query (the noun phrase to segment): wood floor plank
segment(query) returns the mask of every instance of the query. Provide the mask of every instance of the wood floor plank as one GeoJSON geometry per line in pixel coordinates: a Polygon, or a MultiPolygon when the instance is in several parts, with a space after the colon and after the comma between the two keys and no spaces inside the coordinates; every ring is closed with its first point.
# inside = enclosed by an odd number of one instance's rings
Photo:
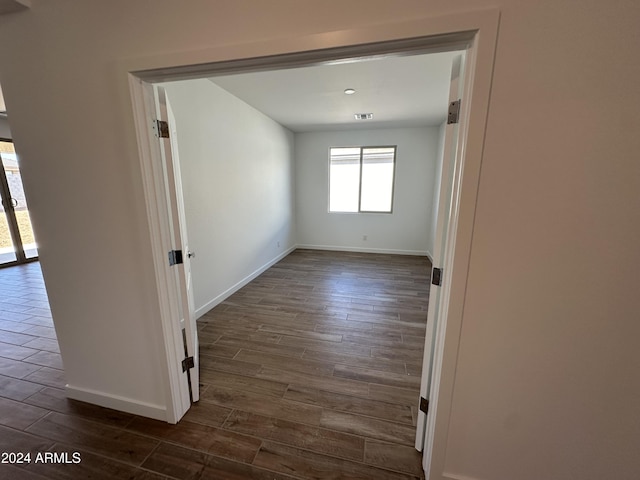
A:
{"type": "Polygon", "coordinates": [[[31,308],[25,311],[25,313],[28,313],[32,315],[36,315],[46,317],[52,317],[51,312],[49,308],[39,308],[35,307],[37,308],[31,308]]]}
{"type": "Polygon", "coordinates": [[[215,456],[211,456],[206,467],[201,476],[198,480],[244,480],[248,479],[257,480],[292,480],[296,477],[277,472],[275,472],[252,465],[241,464],[234,462],[215,456]]]}
{"type": "Polygon", "coordinates": [[[34,340],[39,337],[31,335],[5,331],[0,332],[0,338],[3,343],[8,343],[16,345],[24,345],[29,342],[34,340]]]}
{"type": "Polygon", "coordinates": [[[363,321],[353,321],[347,320],[345,315],[345,318],[340,318],[330,317],[316,321],[315,326],[316,331],[328,332],[333,331],[334,328],[341,329],[351,329],[357,331],[370,333],[373,329],[375,323],[363,321]]]}
{"type": "Polygon", "coordinates": [[[202,355],[212,355],[218,357],[229,358],[233,358],[240,351],[240,347],[230,346],[222,344],[216,343],[205,344],[199,343],[199,353],[202,355]]]}
{"type": "Polygon", "coordinates": [[[412,335],[407,333],[403,333],[402,336],[403,343],[406,345],[410,345],[422,349],[424,345],[424,335],[421,336],[417,335],[412,335]]]}
{"type": "MultiPolygon", "coordinates": [[[[28,357],[38,352],[38,350],[8,343],[0,342],[0,356],[8,359],[19,360],[23,360],[28,357]]],[[[0,338],[2,338],[1,334],[0,338]]]]}
{"type": "Polygon", "coordinates": [[[400,374],[406,374],[405,362],[394,362],[363,356],[359,356],[327,352],[321,352],[316,350],[308,349],[302,357],[303,359],[320,360],[337,364],[365,367],[369,369],[400,374]]]}
{"type": "Polygon", "coordinates": [[[25,319],[22,323],[33,325],[52,327],[54,326],[52,318],[48,317],[36,316],[30,316],[29,318],[25,319]]]}
{"type": "Polygon", "coordinates": [[[249,376],[253,376],[257,374],[261,367],[260,363],[252,363],[248,361],[244,361],[237,356],[233,359],[203,354],[200,357],[200,371],[201,381],[205,383],[210,383],[207,381],[212,376],[217,375],[217,372],[224,372],[241,375],[249,376]]]}
{"type": "Polygon", "coordinates": [[[198,402],[193,404],[183,418],[188,421],[201,424],[218,427],[222,426],[225,421],[233,409],[225,407],[208,402],[198,402]]]}
{"type": "Polygon", "coordinates": [[[47,480],[47,477],[41,476],[36,473],[28,471],[23,468],[19,468],[15,466],[11,465],[0,465],[0,479],[15,480],[47,480]]]}
{"type": "Polygon", "coordinates": [[[412,413],[410,407],[406,405],[401,405],[331,392],[294,384],[289,386],[284,397],[286,399],[318,406],[328,409],[333,410],[369,416],[398,423],[413,425],[412,413]]]}
{"type": "Polygon", "coordinates": [[[420,377],[422,372],[422,364],[406,363],[405,364],[407,375],[418,377],[420,377]]]}
{"type": "Polygon", "coordinates": [[[24,313],[32,308],[28,305],[13,303],[3,303],[0,307],[0,321],[7,320],[14,322],[20,322],[32,316],[26,313],[24,313]]]}
{"type": "Polygon", "coordinates": [[[54,353],[46,351],[39,351],[24,359],[24,363],[25,362],[48,367],[62,370],[63,366],[61,356],[59,353],[54,353]]]}
{"type": "Polygon", "coordinates": [[[246,340],[242,340],[230,335],[223,335],[216,343],[211,346],[212,350],[214,353],[217,346],[231,348],[236,348],[238,351],[243,348],[255,351],[278,354],[296,358],[300,358],[305,350],[305,346],[291,346],[280,343],[277,344],[246,340]]]}
{"type": "Polygon", "coordinates": [[[399,344],[394,346],[371,346],[371,357],[392,361],[415,362],[421,363],[422,357],[422,351],[418,348],[406,349],[404,345],[399,344]]]}
{"type": "Polygon", "coordinates": [[[200,330],[201,335],[217,336],[221,336],[225,334],[230,333],[246,335],[253,335],[257,333],[259,329],[259,325],[254,325],[250,327],[246,326],[230,326],[222,324],[210,323],[204,326],[200,330]]]}
{"type": "Polygon", "coordinates": [[[22,324],[23,321],[31,317],[33,315],[26,314],[7,311],[0,311],[0,330],[2,330],[20,333],[27,329],[31,327],[29,324],[22,324]]]}
{"type": "Polygon", "coordinates": [[[51,339],[57,339],[56,334],[54,328],[43,326],[32,326],[23,332],[24,333],[30,335],[48,338],[51,339]]]}
{"type": "Polygon", "coordinates": [[[278,345],[305,347],[315,350],[364,356],[370,356],[371,352],[371,347],[369,346],[345,341],[337,343],[305,338],[300,338],[284,336],[278,345]]]}
{"type": "Polygon", "coordinates": [[[152,452],[142,465],[143,468],[169,476],[176,479],[185,480],[200,479],[208,461],[209,455],[203,452],[190,449],[162,442],[158,448],[152,452]]]}
{"type": "Polygon", "coordinates": [[[137,432],[197,450],[241,462],[250,463],[261,445],[260,439],[210,426],[183,420],[174,425],[159,421],[140,417],[136,417],[129,425],[127,429],[133,432],[137,432]]]}
{"type": "Polygon", "coordinates": [[[399,320],[399,316],[396,314],[384,312],[376,311],[365,313],[351,313],[347,315],[347,320],[354,322],[364,322],[376,324],[385,324],[388,322],[399,320]]]}
{"type": "Polygon", "coordinates": [[[233,331],[232,329],[227,329],[227,331],[218,338],[216,342],[223,337],[232,338],[243,341],[277,344],[281,341],[282,337],[283,336],[275,333],[265,332],[258,332],[249,334],[247,333],[233,331]]]}
{"type": "Polygon", "coordinates": [[[199,345],[204,346],[215,343],[221,336],[222,335],[212,335],[205,333],[204,334],[200,328],[198,328],[198,333],[197,331],[199,345]]]}
{"type": "Polygon", "coordinates": [[[411,335],[420,338],[419,343],[424,344],[424,340],[426,332],[426,323],[414,323],[401,320],[395,320],[391,321],[388,321],[383,324],[374,324],[372,328],[373,332],[383,332],[388,329],[392,329],[399,332],[404,335],[411,335]]]}
{"type": "Polygon", "coordinates": [[[414,475],[419,477],[423,474],[421,465],[422,455],[416,450],[414,446],[404,445],[376,440],[367,439],[365,450],[365,463],[382,467],[414,475]]]}
{"type": "Polygon", "coordinates": [[[20,361],[4,358],[0,357],[0,375],[23,379],[34,373],[38,371],[41,367],[37,365],[27,364],[20,361]]]}
{"type": "Polygon", "coordinates": [[[279,326],[262,325],[259,330],[261,332],[276,333],[285,336],[318,340],[329,342],[341,342],[344,337],[340,334],[333,334],[319,333],[312,330],[310,331],[292,328],[288,328],[279,326]]]}
{"type": "Polygon", "coordinates": [[[288,445],[338,457],[359,461],[363,461],[364,439],[360,437],[291,421],[235,410],[225,423],[225,428],[271,440],[288,445]]]}
{"type": "Polygon", "coordinates": [[[409,389],[405,388],[400,388],[386,385],[376,384],[369,384],[369,393],[368,398],[381,401],[411,406],[418,404],[419,390],[414,388],[409,389]]]}
{"type": "Polygon", "coordinates": [[[30,341],[22,345],[22,346],[34,349],[41,350],[49,351],[55,353],[60,353],[58,344],[56,340],[45,338],[37,337],[30,341]]]}
{"type": "MultiPolygon", "coordinates": [[[[364,322],[368,322],[365,315],[374,312],[374,305],[355,304],[351,303],[348,298],[343,302],[335,301],[328,305],[326,307],[323,313],[338,315],[346,315],[348,320],[350,315],[355,314],[362,315],[361,320],[364,322]]],[[[357,319],[351,319],[351,321],[359,321],[357,319]]]]}
{"type": "Polygon", "coordinates": [[[19,452],[36,454],[39,451],[45,451],[54,445],[55,441],[37,436],[10,428],[2,426],[0,426],[0,451],[11,452],[19,452]]]}
{"type": "Polygon", "coordinates": [[[333,377],[318,377],[311,375],[268,367],[264,366],[257,376],[258,378],[270,380],[288,384],[309,385],[308,386],[334,392],[357,396],[359,395],[366,396],[368,391],[368,383],[333,377]]]}
{"type": "Polygon", "coordinates": [[[26,431],[61,443],[82,446],[87,450],[117,460],[134,465],[140,465],[153,449],[157,446],[159,442],[150,438],[100,424],[77,417],[52,412],[29,427],[26,431]]]}
{"type": "Polygon", "coordinates": [[[43,387],[36,393],[25,399],[25,403],[60,413],[83,418],[115,427],[124,427],[133,419],[134,415],[70,399],[67,398],[64,390],[48,387],[43,387]]]}
{"type": "Polygon", "coordinates": [[[238,360],[248,362],[253,364],[266,365],[278,368],[286,368],[292,371],[321,376],[331,376],[334,368],[332,363],[320,361],[320,358],[312,359],[308,359],[303,356],[302,359],[297,359],[293,362],[290,357],[263,352],[258,352],[250,350],[242,349],[235,358],[238,360]]]}
{"type": "Polygon", "coordinates": [[[417,345],[408,345],[403,343],[401,334],[397,337],[372,334],[344,334],[342,339],[346,342],[361,344],[373,347],[388,347],[397,348],[405,350],[414,350],[418,356],[422,352],[422,348],[417,345]]]}
{"type": "Polygon", "coordinates": [[[419,389],[420,385],[420,377],[406,375],[404,371],[400,374],[366,368],[362,368],[349,365],[337,364],[334,369],[334,376],[343,378],[347,378],[360,381],[404,388],[414,388],[419,389]]]}
{"type": "Polygon", "coordinates": [[[0,425],[11,427],[23,430],[47,414],[47,410],[5,398],[0,397],[0,425]]]}
{"type": "MultiPolygon", "coordinates": [[[[66,380],[63,372],[64,371],[47,367],[40,367],[36,371],[24,377],[25,380],[36,383],[57,388],[64,388],[66,384],[66,380]]],[[[38,367],[37,365],[32,365],[33,368],[38,367]]]]}
{"type": "Polygon", "coordinates": [[[295,421],[302,423],[314,425],[319,425],[322,409],[316,406],[294,402],[281,398],[269,397],[249,392],[217,387],[210,387],[201,397],[201,401],[205,401],[212,402],[220,406],[239,409],[245,411],[257,413],[261,415],[268,416],[295,421]]]}
{"type": "Polygon", "coordinates": [[[415,476],[370,467],[364,464],[320,454],[272,442],[264,442],[254,461],[255,465],[284,473],[292,473],[300,478],[316,480],[336,479],[398,480],[416,479],[415,476]]]}
{"type": "Polygon", "coordinates": [[[260,314],[254,313],[247,313],[240,319],[231,319],[230,324],[235,325],[246,322],[250,324],[267,325],[274,327],[281,326],[287,328],[297,328],[307,330],[312,330],[316,322],[303,316],[295,314],[279,312],[265,312],[260,314]]]}
{"type": "Polygon", "coordinates": [[[282,397],[287,388],[288,382],[284,382],[265,378],[251,377],[222,372],[217,372],[207,378],[208,382],[202,382],[208,384],[210,388],[219,387],[242,391],[254,392],[262,395],[278,397],[282,397]]]}
{"type": "Polygon", "coordinates": [[[323,410],[322,417],[320,423],[322,427],[335,430],[364,436],[370,438],[405,445],[413,445],[415,441],[415,430],[412,425],[400,424],[383,420],[347,413],[328,410],[323,410]]]}
{"type": "Polygon", "coordinates": [[[44,388],[42,385],[6,376],[0,375],[0,396],[18,401],[22,401],[44,388]]]}
{"type": "Polygon", "coordinates": [[[32,463],[24,468],[28,471],[32,472],[50,480],[75,480],[80,479],[103,480],[164,480],[168,479],[163,475],[152,473],[113,459],[98,455],[83,449],[64,445],[56,445],[48,451],[60,454],[64,454],[73,462],[73,454],[77,453],[80,459],[80,463],[32,463]]]}

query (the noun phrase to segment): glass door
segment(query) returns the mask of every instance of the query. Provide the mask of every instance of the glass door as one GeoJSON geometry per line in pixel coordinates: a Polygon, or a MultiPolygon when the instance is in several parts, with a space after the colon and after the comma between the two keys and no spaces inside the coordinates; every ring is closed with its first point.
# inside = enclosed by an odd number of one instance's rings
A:
{"type": "Polygon", "coordinates": [[[0,194],[1,198],[0,219],[0,266],[21,263],[32,260],[37,259],[38,253],[21,178],[18,159],[12,142],[2,140],[0,144],[0,155],[1,159],[0,172],[0,194]]]}

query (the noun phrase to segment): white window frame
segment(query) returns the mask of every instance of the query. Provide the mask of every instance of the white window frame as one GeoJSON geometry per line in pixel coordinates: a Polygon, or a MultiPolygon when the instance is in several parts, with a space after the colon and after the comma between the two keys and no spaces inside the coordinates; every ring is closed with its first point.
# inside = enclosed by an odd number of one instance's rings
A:
{"type": "Polygon", "coordinates": [[[329,148],[328,177],[327,202],[328,200],[328,212],[334,214],[393,214],[396,174],[397,152],[397,145],[362,145],[360,146],[333,146],[329,148]],[[363,210],[361,205],[362,203],[362,186],[363,164],[363,151],[366,149],[375,149],[378,148],[384,148],[393,149],[393,163],[391,189],[391,204],[389,210],[363,210]],[[360,150],[360,161],[358,192],[358,207],[357,211],[345,211],[331,210],[331,171],[332,157],[331,150],[339,148],[351,148],[360,150]]]}

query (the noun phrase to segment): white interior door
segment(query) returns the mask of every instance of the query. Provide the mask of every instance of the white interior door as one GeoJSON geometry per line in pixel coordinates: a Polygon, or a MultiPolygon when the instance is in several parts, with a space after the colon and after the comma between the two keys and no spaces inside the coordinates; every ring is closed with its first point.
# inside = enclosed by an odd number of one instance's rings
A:
{"type": "MultiPolygon", "coordinates": [[[[433,258],[433,267],[443,269],[443,279],[448,273],[446,268],[447,262],[447,241],[449,233],[453,188],[453,178],[456,161],[459,128],[457,123],[446,124],[440,185],[440,192],[438,202],[436,230],[433,258]]],[[[420,397],[429,401],[433,377],[433,363],[435,347],[436,332],[443,314],[442,303],[442,297],[443,287],[431,284],[430,290],[423,360],[420,397]]],[[[449,104],[461,99],[462,87],[461,77],[462,61],[462,54],[453,60],[449,99],[449,104]]],[[[425,445],[427,415],[419,409],[418,414],[415,446],[417,450],[422,451],[425,445]]]]}
{"type": "Polygon", "coordinates": [[[191,401],[195,402],[199,400],[199,362],[197,329],[192,287],[191,270],[191,264],[194,254],[189,248],[183,197],[177,136],[175,122],[170,105],[163,88],[156,87],[158,103],[157,108],[157,118],[168,123],[169,138],[163,138],[164,148],[164,167],[168,200],[168,208],[171,215],[172,233],[175,251],[182,251],[182,262],[174,265],[177,283],[180,291],[178,296],[180,300],[180,327],[183,333],[185,352],[185,358],[193,358],[193,367],[184,371],[188,376],[191,401]]]}

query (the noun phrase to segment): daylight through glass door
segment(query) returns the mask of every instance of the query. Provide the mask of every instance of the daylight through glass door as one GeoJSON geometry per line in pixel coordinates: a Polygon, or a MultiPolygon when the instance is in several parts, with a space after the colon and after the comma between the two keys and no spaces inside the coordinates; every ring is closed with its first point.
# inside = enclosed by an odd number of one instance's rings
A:
{"type": "Polygon", "coordinates": [[[0,192],[1,196],[0,219],[0,265],[21,263],[38,258],[38,253],[20,173],[19,162],[12,141],[0,141],[0,155],[1,159],[0,174],[0,192]]]}

